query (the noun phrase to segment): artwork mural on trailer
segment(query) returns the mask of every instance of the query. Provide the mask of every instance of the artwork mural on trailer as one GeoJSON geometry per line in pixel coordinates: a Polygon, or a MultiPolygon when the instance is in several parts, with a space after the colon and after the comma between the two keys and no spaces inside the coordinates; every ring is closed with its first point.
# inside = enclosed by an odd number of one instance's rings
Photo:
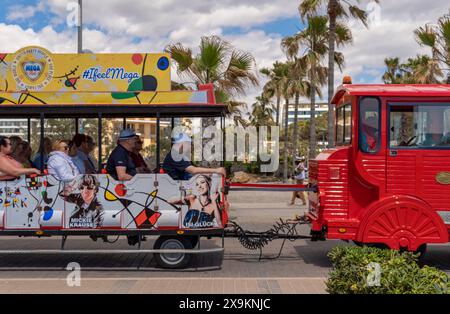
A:
{"type": "Polygon", "coordinates": [[[109,229],[157,229],[161,227],[197,229],[206,228],[221,228],[224,216],[219,189],[221,178],[202,175],[198,175],[187,181],[174,181],[168,175],[152,174],[138,174],[129,182],[117,182],[108,175],[81,175],[69,184],[57,180],[52,176],[42,176],[31,178],[22,177],[14,181],[0,181],[0,228],[11,229],[39,229],[43,228],[62,229],[94,229],[98,228],[109,229]]]}
{"type": "Polygon", "coordinates": [[[105,105],[118,104],[169,104],[207,103],[206,91],[179,91],[175,93],[171,93],[170,64],[170,56],[166,53],[103,54],[53,54],[41,47],[32,46],[23,48],[14,53],[0,53],[0,104],[7,105],[78,105],[101,104],[105,105]]]}
{"type": "Polygon", "coordinates": [[[75,183],[66,185],[65,190],[59,195],[64,197],[65,201],[76,205],[72,213],[70,213],[69,224],[68,223],[69,228],[97,228],[103,226],[103,221],[104,209],[97,196],[100,184],[97,178],[93,175],[83,175],[79,181],[75,181],[75,183]]]}
{"type": "Polygon", "coordinates": [[[222,228],[222,211],[221,200],[219,190],[219,185],[220,177],[201,174],[191,178],[183,188],[181,197],[173,197],[169,200],[172,204],[185,205],[183,207],[181,220],[182,224],[182,228],[196,229],[207,228],[222,228]]]}

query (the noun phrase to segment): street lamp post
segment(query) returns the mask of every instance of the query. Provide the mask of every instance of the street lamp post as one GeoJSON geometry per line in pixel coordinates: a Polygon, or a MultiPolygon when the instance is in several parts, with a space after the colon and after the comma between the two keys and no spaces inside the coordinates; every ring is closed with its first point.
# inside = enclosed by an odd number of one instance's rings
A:
{"type": "Polygon", "coordinates": [[[78,47],[78,53],[82,53],[83,52],[82,45],[82,0],[78,0],[79,10],[79,14],[78,19],[79,17],[78,26],[78,47]]]}

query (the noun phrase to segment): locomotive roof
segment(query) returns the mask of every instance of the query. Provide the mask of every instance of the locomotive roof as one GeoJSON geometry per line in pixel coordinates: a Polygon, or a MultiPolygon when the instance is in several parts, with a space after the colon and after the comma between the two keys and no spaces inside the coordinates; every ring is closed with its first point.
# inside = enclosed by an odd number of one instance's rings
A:
{"type": "Polygon", "coordinates": [[[371,84],[345,84],[340,86],[332,100],[332,104],[337,104],[339,101],[345,94],[359,96],[384,96],[411,97],[418,96],[425,97],[423,96],[436,97],[450,97],[450,84],[371,84]]]}

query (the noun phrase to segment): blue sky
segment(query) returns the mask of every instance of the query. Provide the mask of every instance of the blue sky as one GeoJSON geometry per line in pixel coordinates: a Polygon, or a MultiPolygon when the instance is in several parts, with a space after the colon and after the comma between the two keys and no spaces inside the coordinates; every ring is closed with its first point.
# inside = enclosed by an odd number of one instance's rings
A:
{"type": "MultiPolygon", "coordinates": [[[[84,20],[86,29],[84,33],[84,48],[97,52],[160,51],[168,44],[178,42],[194,48],[198,45],[201,36],[214,34],[222,37],[232,43],[236,48],[250,52],[254,55],[258,68],[270,66],[273,62],[286,59],[280,47],[281,38],[293,34],[304,27],[297,13],[299,1],[291,0],[224,0],[218,1],[190,0],[188,7],[185,0],[134,0],[131,6],[128,1],[118,0],[84,0],[84,20]]],[[[380,18],[367,30],[359,23],[354,23],[352,27],[354,44],[341,49],[346,58],[346,69],[341,73],[336,71],[336,86],[343,75],[351,75],[356,83],[380,83],[384,70],[384,58],[397,56],[403,59],[420,53],[429,53],[426,49],[420,48],[414,40],[413,33],[414,29],[427,23],[436,21],[438,17],[448,12],[450,6],[446,0],[433,0],[433,7],[421,0],[397,0],[395,1],[383,1],[378,13],[380,18]]],[[[25,45],[38,44],[54,52],[70,52],[76,50],[76,28],[67,26],[66,19],[70,12],[65,8],[71,0],[0,0],[0,39],[3,51],[12,52],[25,45]]],[[[245,100],[251,103],[261,88],[251,88],[245,100]]],[[[372,0],[363,0],[361,5],[363,9],[372,0]]]]}

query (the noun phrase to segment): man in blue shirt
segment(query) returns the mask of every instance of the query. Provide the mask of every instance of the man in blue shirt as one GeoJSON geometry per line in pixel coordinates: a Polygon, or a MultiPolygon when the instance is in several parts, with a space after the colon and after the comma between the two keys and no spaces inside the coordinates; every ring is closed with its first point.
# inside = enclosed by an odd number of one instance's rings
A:
{"type": "Polygon", "coordinates": [[[136,175],[137,171],[130,154],[133,150],[136,144],[136,136],[135,132],[129,129],[125,129],[120,132],[118,141],[118,145],[112,152],[108,159],[106,169],[107,173],[111,175],[115,180],[123,181],[127,181],[132,179],[134,175],[136,175]]]}

